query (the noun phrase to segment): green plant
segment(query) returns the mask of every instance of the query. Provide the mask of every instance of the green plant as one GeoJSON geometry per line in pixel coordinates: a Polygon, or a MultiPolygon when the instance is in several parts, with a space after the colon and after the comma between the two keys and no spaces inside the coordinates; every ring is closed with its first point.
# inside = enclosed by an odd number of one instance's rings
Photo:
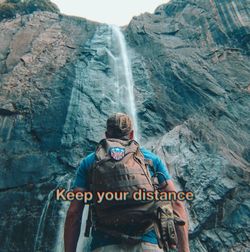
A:
{"type": "Polygon", "coordinates": [[[4,3],[0,4],[0,21],[7,18],[11,18],[15,17],[16,13],[16,10],[14,5],[10,3],[4,3]]]}
{"type": "Polygon", "coordinates": [[[32,13],[35,11],[47,11],[57,13],[59,13],[59,10],[57,6],[53,3],[48,0],[8,0],[5,2],[0,4],[0,21],[4,19],[14,18],[17,14],[23,15],[26,14],[32,13]]]}

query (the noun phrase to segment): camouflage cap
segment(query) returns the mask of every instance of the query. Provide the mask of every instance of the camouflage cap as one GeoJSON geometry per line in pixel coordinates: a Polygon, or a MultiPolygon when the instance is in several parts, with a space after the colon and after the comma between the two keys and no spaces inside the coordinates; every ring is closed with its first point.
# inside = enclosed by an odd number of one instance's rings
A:
{"type": "Polygon", "coordinates": [[[115,138],[121,138],[125,136],[128,136],[132,129],[132,122],[130,118],[127,114],[121,113],[116,113],[114,114],[108,118],[107,123],[107,133],[108,137],[115,138]]]}

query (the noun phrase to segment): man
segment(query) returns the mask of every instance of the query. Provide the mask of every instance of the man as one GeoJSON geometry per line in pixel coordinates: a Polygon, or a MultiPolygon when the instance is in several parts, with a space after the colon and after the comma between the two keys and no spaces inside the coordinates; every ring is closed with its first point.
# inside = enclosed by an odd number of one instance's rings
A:
{"type": "MultiPolygon", "coordinates": [[[[151,230],[145,233],[142,237],[141,242],[135,245],[127,244],[121,244],[120,240],[101,231],[93,229],[92,232],[92,238],[91,251],[96,252],[128,251],[135,252],[162,252],[163,250],[159,248],[157,241],[157,236],[154,230],[151,230]]],[[[67,215],[65,225],[64,236],[65,252],[75,252],[80,232],[82,214],[84,207],[83,202],[75,200],[71,202],[67,215]]],[[[107,121],[106,139],[113,139],[132,140],[134,132],[133,132],[131,120],[126,114],[120,113],[116,113],[110,117],[107,121]]],[[[176,191],[174,184],[165,165],[163,163],[158,156],[143,148],[139,148],[145,159],[152,161],[154,168],[159,174],[158,179],[162,191],[176,191]]],[[[84,159],[82,160],[78,169],[73,187],[75,192],[81,191],[79,192],[89,191],[90,188],[88,175],[91,168],[95,164],[96,160],[95,152],[93,152],[84,159]]],[[[178,240],[177,248],[179,252],[189,252],[188,237],[188,232],[187,217],[182,203],[178,201],[173,201],[172,203],[174,211],[178,214],[178,216],[187,223],[183,226],[177,226],[176,229],[178,240]]]]}

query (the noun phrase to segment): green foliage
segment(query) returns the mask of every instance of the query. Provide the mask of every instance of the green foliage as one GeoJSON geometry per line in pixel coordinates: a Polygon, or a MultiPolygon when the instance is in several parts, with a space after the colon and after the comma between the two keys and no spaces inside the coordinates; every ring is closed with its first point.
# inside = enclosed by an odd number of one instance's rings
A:
{"type": "Polygon", "coordinates": [[[9,3],[4,3],[0,4],[0,22],[2,19],[6,19],[15,17],[16,13],[16,10],[14,5],[9,3]]]}
{"type": "Polygon", "coordinates": [[[18,14],[22,15],[32,13],[35,11],[47,11],[51,12],[58,13],[59,11],[58,7],[53,3],[48,0],[22,0],[24,1],[18,0],[6,0],[5,2],[0,4],[0,21],[4,19],[13,18],[18,14]]]}
{"type": "Polygon", "coordinates": [[[57,12],[59,11],[57,7],[54,4],[47,0],[27,0],[23,2],[20,7],[22,8],[23,13],[31,13],[35,11],[42,11],[57,12]]]}

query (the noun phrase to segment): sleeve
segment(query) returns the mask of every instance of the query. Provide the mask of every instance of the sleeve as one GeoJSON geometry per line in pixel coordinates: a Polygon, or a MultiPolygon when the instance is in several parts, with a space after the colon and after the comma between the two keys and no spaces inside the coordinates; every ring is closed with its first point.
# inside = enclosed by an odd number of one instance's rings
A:
{"type": "Polygon", "coordinates": [[[171,175],[170,175],[167,167],[157,155],[156,157],[153,161],[157,174],[158,180],[160,184],[164,182],[165,181],[172,179],[171,175]]]}
{"type": "Polygon", "coordinates": [[[95,160],[95,153],[92,153],[89,155],[81,161],[79,166],[76,172],[75,180],[74,180],[72,188],[74,189],[75,188],[79,187],[87,189],[89,189],[88,173],[88,169],[94,164],[95,160]]]}
{"type": "Polygon", "coordinates": [[[164,182],[165,181],[172,179],[171,175],[170,175],[167,167],[160,158],[160,157],[156,155],[150,151],[144,148],[141,148],[141,150],[145,158],[148,159],[152,160],[154,168],[157,174],[158,180],[160,184],[164,182]]]}

